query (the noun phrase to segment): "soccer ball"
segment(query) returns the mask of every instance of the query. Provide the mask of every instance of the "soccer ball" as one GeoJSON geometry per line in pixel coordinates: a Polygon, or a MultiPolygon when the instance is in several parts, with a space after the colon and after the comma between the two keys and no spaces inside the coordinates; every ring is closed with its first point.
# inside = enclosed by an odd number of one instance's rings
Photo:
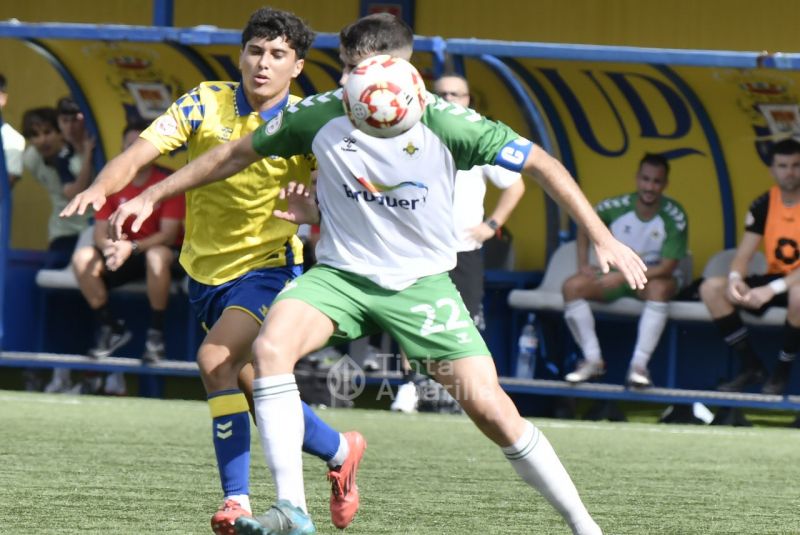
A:
{"type": "Polygon", "coordinates": [[[343,103],[347,116],[355,127],[369,135],[382,138],[394,137],[403,133],[411,128],[421,119],[426,103],[426,90],[421,76],[414,66],[403,59],[386,55],[379,55],[367,59],[358,64],[349,74],[343,89],[343,103]]]}

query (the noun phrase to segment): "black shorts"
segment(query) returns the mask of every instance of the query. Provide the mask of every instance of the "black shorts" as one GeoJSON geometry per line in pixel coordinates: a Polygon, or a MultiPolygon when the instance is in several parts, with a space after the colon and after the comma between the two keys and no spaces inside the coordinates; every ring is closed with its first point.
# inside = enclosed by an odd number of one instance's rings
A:
{"type": "Polygon", "coordinates": [[[484,270],[483,251],[479,249],[478,250],[459,252],[457,254],[457,264],[455,268],[449,272],[452,281],[461,295],[467,309],[473,319],[480,316],[481,312],[481,306],[484,293],[484,270]]]}
{"type": "MultiPolygon", "coordinates": [[[[788,307],[788,292],[781,293],[783,294],[776,295],[759,309],[741,308],[748,312],[759,316],[764,314],[768,308],[773,306],[780,307],[788,307]]],[[[751,288],[767,285],[771,281],[784,277],[782,274],[762,274],[760,275],[750,275],[744,278],[744,282],[751,288]]]]}
{"type": "MultiPolygon", "coordinates": [[[[130,282],[141,281],[145,280],[147,272],[145,254],[139,254],[137,255],[132,255],[115,271],[111,271],[104,267],[102,278],[108,290],[119,287],[130,282]]],[[[171,273],[174,278],[179,278],[185,274],[177,261],[178,251],[174,248],[170,248],[173,252],[173,260],[171,266],[171,273]]],[[[102,251],[95,246],[95,248],[99,253],[101,258],[103,258],[102,251]]]]}

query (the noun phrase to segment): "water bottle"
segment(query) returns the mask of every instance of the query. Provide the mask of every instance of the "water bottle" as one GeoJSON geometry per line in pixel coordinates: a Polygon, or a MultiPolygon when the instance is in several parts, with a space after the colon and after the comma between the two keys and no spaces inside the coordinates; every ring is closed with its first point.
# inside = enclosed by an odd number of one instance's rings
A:
{"type": "Polygon", "coordinates": [[[518,350],[516,372],[516,377],[529,379],[533,377],[534,373],[536,355],[538,347],[538,339],[535,324],[536,319],[535,314],[530,313],[525,324],[522,329],[518,342],[518,350]]]}

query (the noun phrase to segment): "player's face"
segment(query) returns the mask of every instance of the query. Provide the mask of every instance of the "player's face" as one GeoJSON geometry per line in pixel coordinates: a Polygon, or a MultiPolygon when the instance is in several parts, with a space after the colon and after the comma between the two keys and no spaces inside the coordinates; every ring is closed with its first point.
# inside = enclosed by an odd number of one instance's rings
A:
{"type": "Polygon", "coordinates": [[[75,145],[79,144],[83,139],[85,135],[85,123],[83,115],[79,113],[77,114],[58,114],[57,119],[59,129],[66,140],[72,144],[75,145]]]}
{"type": "Polygon", "coordinates": [[[792,192],[800,190],[800,154],[789,154],[791,155],[776,154],[773,158],[773,162],[770,168],[771,173],[779,186],[783,191],[792,192]]]}
{"type": "Polygon", "coordinates": [[[445,76],[436,81],[434,85],[434,92],[445,100],[452,103],[458,104],[465,107],[469,107],[470,99],[469,91],[466,81],[458,77],[449,76],[445,76]]]}
{"type": "MultiPolygon", "coordinates": [[[[367,54],[354,54],[346,50],[340,46],[340,52],[339,57],[342,64],[342,74],[338,83],[342,86],[345,84],[350,72],[362,61],[378,54],[379,53],[367,54]]],[[[385,52],[381,52],[381,54],[386,54],[410,61],[412,53],[411,48],[407,49],[399,49],[385,52]]]]}
{"type": "Polygon", "coordinates": [[[653,165],[645,162],[640,168],[636,176],[637,192],[639,201],[645,205],[650,206],[660,202],[663,192],[667,185],[666,169],[659,165],[653,165]]]}
{"type": "Polygon", "coordinates": [[[64,138],[58,129],[49,124],[41,123],[32,125],[33,135],[26,139],[32,144],[40,155],[45,159],[55,157],[61,150],[64,146],[64,138]]]}
{"type": "Polygon", "coordinates": [[[246,43],[240,55],[240,67],[245,93],[251,105],[258,110],[264,110],[275,104],[286,95],[292,80],[298,76],[302,70],[305,60],[297,59],[296,52],[282,36],[271,40],[255,37],[246,43]]]}

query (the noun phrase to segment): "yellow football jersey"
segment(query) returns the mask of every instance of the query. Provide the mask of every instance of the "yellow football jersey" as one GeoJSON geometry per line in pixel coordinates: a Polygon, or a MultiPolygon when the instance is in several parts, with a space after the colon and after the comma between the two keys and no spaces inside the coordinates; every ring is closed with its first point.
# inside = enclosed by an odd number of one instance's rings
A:
{"type": "MultiPolygon", "coordinates": [[[[302,264],[302,244],[295,234],[297,226],[271,216],[276,205],[280,188],[291,180],[308,184],[311,171],[316,167],[313,154],[286,159],[274,157],[262,159],[232,177],[191,190],[186,193],[186,210],[185,235],[180,261],[187,273],[198,282],[209,285],[219,285],[255,269],[302,264]]],[[[293,95],[270,109],[259,113],[250,107],[238,82],[203,82],[175,102],[141,134],[163,154],[187,146],[189,161],[221,144],[247,135],[281,111],[286,105],[301,100],[293,95]]]]}

